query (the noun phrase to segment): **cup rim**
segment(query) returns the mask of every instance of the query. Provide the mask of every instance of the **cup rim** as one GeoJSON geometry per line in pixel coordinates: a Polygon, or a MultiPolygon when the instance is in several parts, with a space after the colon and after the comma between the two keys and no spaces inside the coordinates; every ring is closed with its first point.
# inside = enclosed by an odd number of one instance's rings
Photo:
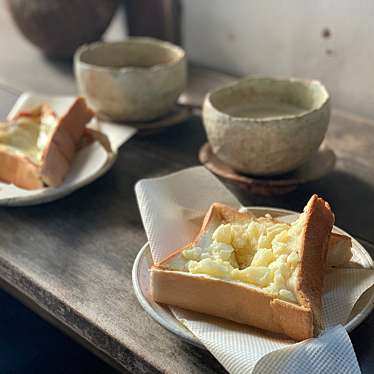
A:
{"type": "Polygon", "coordinates": [[[99,71],[122,73],[133,72],[146,72],[144,71],[153,72],[170,68],[175,66],[185,59],[186,53],[184,49],[172,43],[154,38],[146,37],[130,37],[124,40],[111,42],[100,41],[81,45],[74,54],[74,64],[84,68],[99,71]],[[151,45],[172,51],[176,57],[176,59],[172,61],[153,65],[149,67],[132,66],[118,67],[97,65],[97,64],[82,61],[82,56],[86,51],[96,49],[103,49],[109,46],[122,45],[131,44],[146,44],[151,45]]]}
{"type": "Polygon", "coordinates": [[[245,122],[260,123],[265,123],[282,121],[287,120],[299,119],[320,111],[330,103],[331,99],[330,95],[325,86],[319,80],[311,79],[306,79],[291,77],[292,78],[278,77],[255,76],[251,75],[240,79],[232,83],[227,84],[214,89],[207,93],[204,100],[203,111],[206,111],[207,107],[208,106],[221,116],[239,123],[245,122]],[[222,91],[229,89],[233,89],[248,81],[268,81],[294,83],[302,83],[306,85],[317,85],[320,91],[323,93],[324,97],[320,104],[297,114],[282,115],[270,117],[258,118],[260,117],[238,116],[231,115],[215,106],[211,99],[213,95],[217,94],[222,91]]]}

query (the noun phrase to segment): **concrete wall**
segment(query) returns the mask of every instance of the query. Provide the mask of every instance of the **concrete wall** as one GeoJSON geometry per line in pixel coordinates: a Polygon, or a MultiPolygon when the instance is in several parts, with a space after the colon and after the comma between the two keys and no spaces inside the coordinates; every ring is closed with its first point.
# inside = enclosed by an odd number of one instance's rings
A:
{"type": "Polygon", "coordinates": [[[283,76],[294,76],[319,79],[326,84],[332,94],[334,107],[374,118],[374,1],[344,0],[225,0],[183,0],[184,16],[184,44],[188,51],[191,60],[226,71],[242,75],[253,74],[283,76]]]}

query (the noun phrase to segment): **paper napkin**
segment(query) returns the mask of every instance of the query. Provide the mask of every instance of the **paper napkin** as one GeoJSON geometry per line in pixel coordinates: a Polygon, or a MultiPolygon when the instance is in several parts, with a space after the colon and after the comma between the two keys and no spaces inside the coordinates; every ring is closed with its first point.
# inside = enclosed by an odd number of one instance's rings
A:
{"type": "MultiPolygon", "coordinates": [[[[206,347],[230,373],[319,373],[324,372],[359,373],[360,369],[349,337],[344,327],[355,303],[365,290],[374,285],[374,269],[335,269],[326,274],[323,298],[323,321],[325,329],[321,336],[298,343],[280,336],[247,326],[201,314],[171,307],[173,313],[206,347]]],[[[240,206],[239,201],[209,172],[203,167],[195,167],[178,172],[165,177],[142,180],[138,182],[135,189],[143,222],[148,238],[154,262],[159,262],[174,250],[190,242],[201,226],[201,218],[213,202],[220,202],[236,207],[240,206]]]]}

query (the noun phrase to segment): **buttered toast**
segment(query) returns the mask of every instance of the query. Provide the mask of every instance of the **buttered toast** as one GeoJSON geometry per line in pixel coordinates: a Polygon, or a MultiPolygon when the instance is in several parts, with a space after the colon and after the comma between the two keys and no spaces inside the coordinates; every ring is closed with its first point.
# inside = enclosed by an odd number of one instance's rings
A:
{"type": "Polygon", "coordinates": [[[239,322],[277,333],[282,333],[296,340],[302,340],[315,336],[320,327],[321,295],[327,260],[328,244],[334,221],[334,216],[328,203],[314,194],[297,220],[291,224],[284,223],[269,217],[254,218],[250,213],[242,212],[224,205],[216,203],[212,205],[206,215],[200,231],[196,238],[185,247],[177,250],[164,260],[151,268],[151,292],[155,301],[239,322]]]}
{"type": "Polygon", "coordinates": [[[14,184],[19,187],[27,189],[37,189],[49,186],[55,187],[60,185],[68,171],[77,150],[82,136],[88,123],[95,114],[87,105],[84,98],[78,97],[63,116],[58,117],[47,104],[41,105],[28,112],[21,112],[9,122],[0,123],[0,181],[14,184]]]}

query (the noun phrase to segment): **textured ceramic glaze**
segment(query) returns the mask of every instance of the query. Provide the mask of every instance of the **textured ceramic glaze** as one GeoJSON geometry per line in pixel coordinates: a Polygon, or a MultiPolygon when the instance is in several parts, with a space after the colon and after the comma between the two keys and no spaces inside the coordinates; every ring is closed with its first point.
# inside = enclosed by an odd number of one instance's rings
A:
{"type": "Polygon", "coordinates": [[[309,160],[318,149],[325,135],[328,126],[330,115],[330,102],[329,95],[324,87],[320,82],[312,80],[256,78],[245,78],[237,83],[214,90],[206,96],[203,108],[203,119],[208,138],[214,153],[223,161],[238,171],[255,175],[274,175],[288,172],[297,168],[309,160]]]}
{"type": "Polygon", "coordinates": [[[123,42],[109,43],[96,43],[83,46],[75,53],[75,72],[80,91],[87,99],[90,105],[98,112],[99,116],[108,117],[115,121],[145,121],[152,120],[165,114],[172,109],[178,97],[186,86],[186,60],[184,50],[170,43],[160,41],[156,39],[140,38],[130,38],[123,42]]]}

